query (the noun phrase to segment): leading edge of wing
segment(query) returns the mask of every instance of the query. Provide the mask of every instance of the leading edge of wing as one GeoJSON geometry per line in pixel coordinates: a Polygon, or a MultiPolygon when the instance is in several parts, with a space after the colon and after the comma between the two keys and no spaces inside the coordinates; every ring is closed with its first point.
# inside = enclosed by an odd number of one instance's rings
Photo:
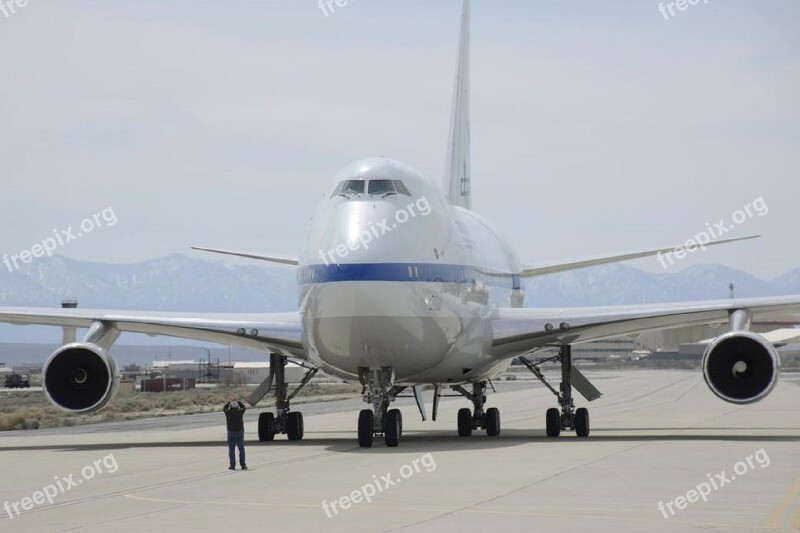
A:
{"type": "MultiPolygon", "coordinates": [[[[566,271],[642,258],[671,252],[683,248],[690,252],[692,247],[688,247],[683,245],[644,250],[634,251],[613,255],[607,255],[588,258],[569,260],[525,266],[520,274],[522,278],[534,277],[566,271]]],[[[695,248],[714,246],[758,238],[760,234],[743,237],[725,239],[702,244],[695,243],[695,248]]]]}
{"type": "Polygon", "coordinates": [[[732,299],[643,305],[540,309],[529,308],[497,309],[492,319],[493,339],[493,354],[497,357],[512,357],[549,345],[580,343],[629,334],[637,334],[646,331],[727,322],[731,312],[741,309],[751,310],[755,319],[778,319],[800,323],[800,294],[791,296],[732,299]]]}
{"type": "Polygon", "coordinates": [[[299,260],[295,258],[273,255],[258,254],[249,252],[233,251],[200,247],[191,247],[192,250],[203,251],[220,254],[240,257],[259,260],[276,263],[295,266],[299,264],[299,260]]]}
{"type": "Polygon", "coordinates": [[[305,358],[305,351],[302,339],[301,319],[299,312],[251,314],[179,313],[76,309],[9,307],[0,307],[0,322],[21,325],[42,325],[87,328],[94,322],[102,322],[110,325],[121,332],[141,333],[153,336],[169,336],[245,347],[294,357],[305,358]]]}

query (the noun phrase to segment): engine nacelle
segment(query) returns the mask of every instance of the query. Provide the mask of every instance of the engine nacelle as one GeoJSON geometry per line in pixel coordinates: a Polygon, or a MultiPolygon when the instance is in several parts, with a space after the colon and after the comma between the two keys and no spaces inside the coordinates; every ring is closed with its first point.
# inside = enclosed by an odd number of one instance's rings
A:
{"type": "Polygon", "coordinates": [[[712,341],[704,353],[702,365],[705,381],[716,396],[728,402],[738,404],[747,404],[759,401],[766,397],[777,383],[780,372],[780,358],[776,349],[764,337],[749,331],[735,331],[724,334],[712,341]]]}
{"type": "Polygon", "coordinates": [[[43,389],[49,401],[55,406],[72,413],[92,413],[104,407],[115,394],[118,381],[116,361],[101,347],[94,344],[77,342],[62,346],[49,357],[43,368],[43,389]]]}

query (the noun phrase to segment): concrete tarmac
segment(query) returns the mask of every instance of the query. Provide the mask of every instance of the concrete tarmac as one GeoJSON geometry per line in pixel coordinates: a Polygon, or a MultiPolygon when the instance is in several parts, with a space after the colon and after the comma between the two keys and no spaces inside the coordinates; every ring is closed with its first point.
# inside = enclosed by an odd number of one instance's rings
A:
{"type": "Polygon", "coordinates": [[[0,509],[0,531],[23,531],[273,531],[487,531],[797,531],[800,527],[800,375],[785,374],[770,398],[751,406],[735,406],[714,398],[697,371],[591,371],[586,374],[605,395],[590,405],[592,434],[584,440],[568,433],[555,440],[544,435],[544,413],[556,399],[537,382],[497,382],[498,393],[489,395],[488,406],[501,408],[502,435],[490,439],[481,431],[466,439],[456,436],[456,410],[470,404],[462,398],[443,399],[438,422],[421,422],[412,399],[397,400],[404,417],[404,434],[399,448],[386,448],[379,438],[371,450],[357,447],[355,429],[360,400],[298,406],[305,416],[305,440],[293,444],[278,436],[273,443],[257,443],[256,410],[247,413],[247,471],[228,471],[223,414],[178,417],[4,434],[0,436],[0,502],[12,510],[0,509]],[[35,495],[45,488],[51,496],[35,495]]]}

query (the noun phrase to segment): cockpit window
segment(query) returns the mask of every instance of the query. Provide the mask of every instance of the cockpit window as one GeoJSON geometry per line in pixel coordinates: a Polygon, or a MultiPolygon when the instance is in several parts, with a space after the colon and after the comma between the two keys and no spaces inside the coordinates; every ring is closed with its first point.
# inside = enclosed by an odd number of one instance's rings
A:
{"type": "Polygon", "coordinates": [[[365,180],[347,180],[340,183],[338,187],[333,191],[332,197],[338,195],[351,196],[361,194],[363,194],[365,189],[365,180]]]}
{"type": "Polygon", "coordinates": [[[368,193],[371,195],[383,195],[392,193],[396,193],[394,187],[392,180],[369,180],[368,193]]]}
{"type": "Polygon", "coordinates": [[[393,184],[396,192],[404,195],[411,196],[410,192],[408,190],[405,186],[402,181],[398,180],[393,180],[393,184]]]}
{"type": "Polygon", "coordinates": [[[364,194],[365,180],[349,180],[344,182],[341,192],[342,193],[347,195],[364,194]]]}
{"type": "Polygon", "coordinates": [[[331,196],[332,197],[339,195],[349,197],[362,194],[366,192],[370,195],[381,196],[385,196],[393,194],[400,194],[412,196],[401,180],[372,179],[370,180],[347,180],[340,183],[336,188],[331,196]]]}

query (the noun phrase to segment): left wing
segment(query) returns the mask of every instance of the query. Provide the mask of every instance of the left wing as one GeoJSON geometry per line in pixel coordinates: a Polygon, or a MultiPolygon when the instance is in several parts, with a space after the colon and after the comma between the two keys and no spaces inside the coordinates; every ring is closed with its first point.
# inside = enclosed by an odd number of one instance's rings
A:
{"type": "Polygon", "coordinates": [[[160,335],[198,340],[262,350],[294,358],[305,359],[306,353],[302,339],[301,319],[299,312],[253,314],[170,313],[77,309],[60,309],[9,307],[0,307],[0,322],[22,325],[47,325],[67,327],[88,328],[94,323],[99,322],[120,332],[142,333],[154,336],[160,335]]]}
{"type": "Polygon", "coordinates": [[[524,266],[520,274],[522,278],[534,277],[595,266],[632,260],[662,254],[668,254],[682,248],[689,252],[694,249],[731,243],[761,237],[758,235],[726,239],[705,243],[695,243],[687,248],[686,244],[675,246],[652,249],[631,251],[623,253],[570,260],[524,266]]]}
{"type": "Polygon", "coordinates": [[[497,309],[491,321],[493,331],[492,354],[499,358],[512,358],[546,346],[581,343],[589,341],[654,330],[727,322],[734,311],[743,310],[751,312],[753,320],[777,320],[800,323],[800,295],[793,296],[719,300],[663,304],[575,308],[536,309],[531,308],[497,309]]]}

